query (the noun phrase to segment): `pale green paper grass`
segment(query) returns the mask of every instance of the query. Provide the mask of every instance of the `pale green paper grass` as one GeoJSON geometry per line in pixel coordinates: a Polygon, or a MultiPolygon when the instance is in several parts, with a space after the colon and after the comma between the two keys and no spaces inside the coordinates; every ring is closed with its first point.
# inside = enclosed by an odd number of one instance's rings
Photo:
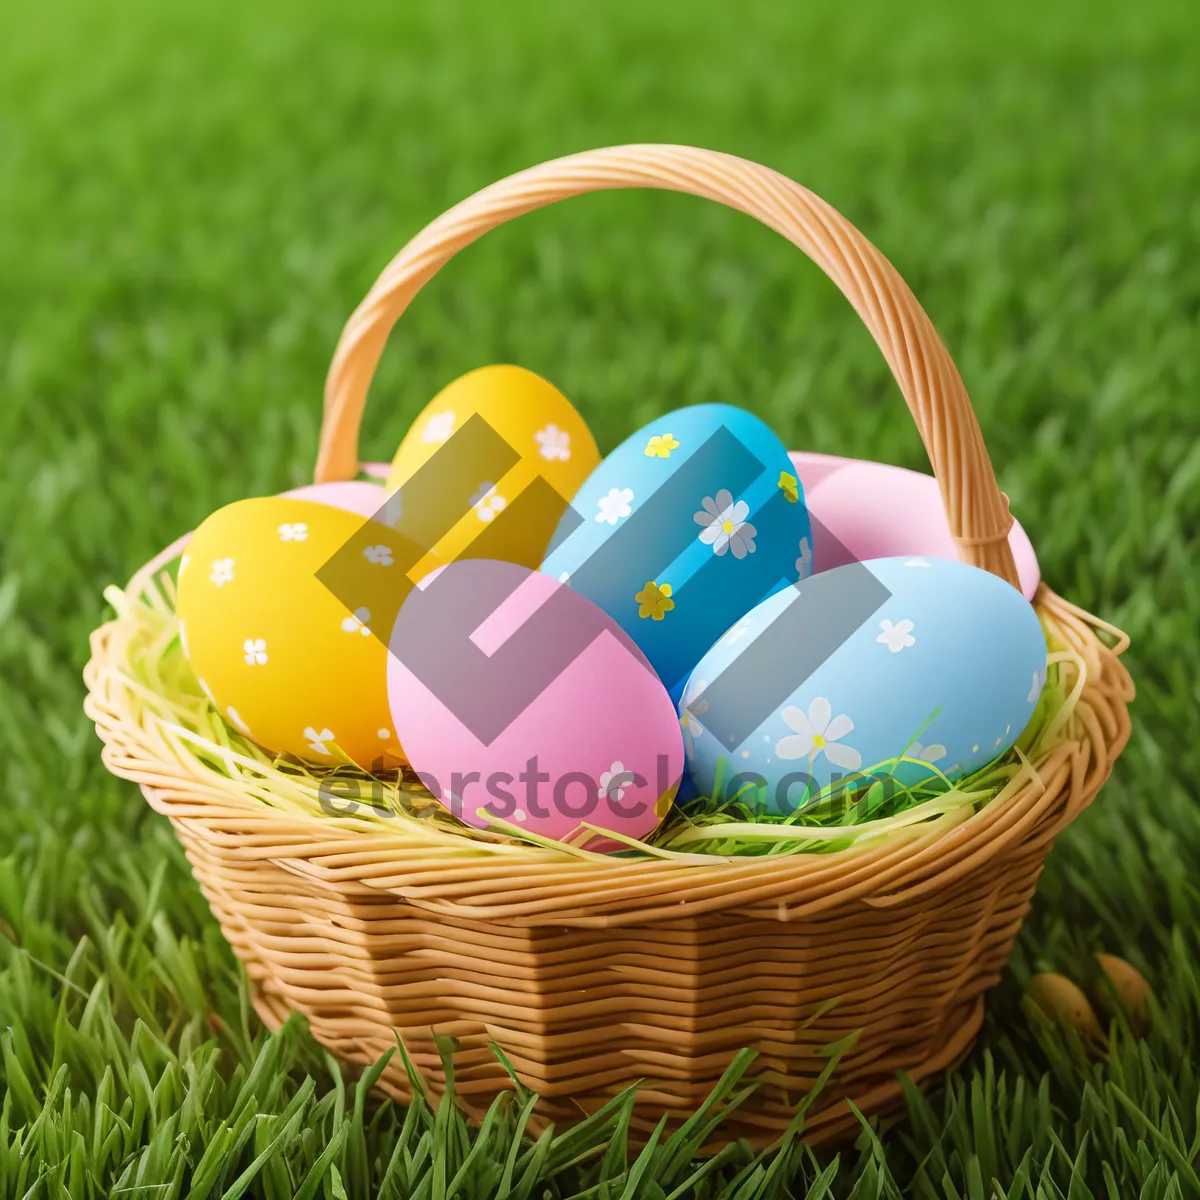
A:
{"type": "MultiPolygon", "coordinates": [[[[110,587],[106,598],[128,628],[121,668],[131,694],[133,718],[165,737],[176,753],[195,760],[247,800],[333,822],[353,818],[366,837],[372,828],[459,839],[463,851],[475,844],[482,853],[500,841],[543,847],[596,859],[599,855],[538,836],[517,825],[496,818],[485,830],[472,829],[448,814],[410,772],[374,777],[349,761],[325,771],[265,751],[224,722],[203,693],[182,651],[174,608],[175,580],[164,570],[139,594],[110,587]]],[[[756,856],[876,848],[881,840],[950,829],[990,802],[1036,776],[1030,763],[1061,744],[1087,673],[1082,659],[1048,638],[1049,659],[1047,682],[1030,722],[1010,751],[952,784],[939,770],[921,784],[901,785],[886,777],[903,760],[895,759],[863,769],[879,781],[850,795],[831,786],[808,798],[787,818],[766,813],[762,800],[748,788],[723,803],[704,797],[671,811],[656,832],[642,842],[587,821],[584,828],[603,832],[625,844],[622,856],[756,856]],[[1060,664],[1069,658],[1075,666],[1075,683],[1069,691],[1062,685],[1060,664]]]]}
{"type": "MultiPolygon", "coordinates": [[[[0,1197],[351,1196],[490,1197],[511,1163],[525,1197],[916,1197],[920,1200],[1163,1200],[1200,1195],[1200,889],[1200,588],[1200,337],[1200,167],[1197,154],[1200,11],[1176,0],[988,4],[613,0],[607,3],[167,3],[0,4],[0,1079],[0,1197]],[[756,158],[814,188],[861,227],[906,276],[960,364],[1000,479],[1055,591],[1128,631],[1138,696],[1132,742],[1098,801],[1058,840],[973,1057],[902,1118],[836,1153],[732,1157],[695,1183],[685,1141],[627,1164],[618,1121],[573,1140],[522,1141],[513,1113],[474,1135],[453,1117],[357,1099],[355,1081],[328,1062],[299,1022],[269,1037],[248,1009],[246,982],[196,888],[168,825],[104,768],[81,706],[88,633],[107,616],[102,594],[221,504],[310,479],[324,374],[341,326],[392,252],[450,203],[505,174],[559,153],[624,141],[688,141],[756,158]],[[1146,974],[1161,1001],[1143,1038],[1117,1017],[1109,1051],[1094,1061],[1020,1004],[1032,971],[1065,971],[1100,1002],[1095,952],[1119,953],[1146,974]]],[[[759,412],[789,445],[926,468],[918,438],[875,347],[820,272],[752,221],[684,197],[631,193],[590,197],[522,219],[459,256],[420,296],[388,344],[365,423],[364,455],[385,460],[425,401],[455,375],[486,362],[515,361],[547,375],[577,403],[605,452],[654,416],[686,403],[733,401],[759,412]]]]}

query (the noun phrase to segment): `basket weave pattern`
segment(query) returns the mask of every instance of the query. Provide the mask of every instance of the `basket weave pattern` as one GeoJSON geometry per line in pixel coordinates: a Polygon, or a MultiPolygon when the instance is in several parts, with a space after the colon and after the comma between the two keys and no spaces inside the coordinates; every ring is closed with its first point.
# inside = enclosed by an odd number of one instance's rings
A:
{"type": "MultiPolygon", "coordinates": [[[[1119,659],[1125,640],[1043,586],[1034,602],[1049,633],[1074,654],[1065,685],[1079,687],[1068,736],[983,809],[952,827],[925,827],[840,853],[706,861],[610,860],[527,846],[462,844],[409,820],[390,830],[273,808],[186,754],[137,709],[127,669],[128,619],[116,619],[93,634],[87,701],[110,771],[138,782],[151,806],[171,819],[204,894],[251,980],[258,1012],[272,1028],[300,1010],[318,1039],[343,1059],[368,1063],[393,1046],[398,1033],[436,1095],[441,1081],[435,1034],[456,1038],[456,1085],[461,1104],[476,1115],[510,1082],[489,1044],[501,1047],[525,1084],[541,1094],[538,1120],[570,1121],[636,1080],[643,1081],[637,1125],[648,1129],[663,1110],[686,1115],[706,1095],[738,1049],[752,1046],[763,1085],[724,1132],[762,1142],[780,1133],[827,1061],[823,1046],[857,1035],[806,1126],[810,1142],[835,1136],[854,1124],[845,1096],[870,1113],[896,1102],[899,1069],[919,1081],[961,1059],[981,1025],[984,992],[998,980],[1054,838],[1094,797],[1128,738],[1132,684],[1119,659]]],[[[347,325],[329,373],[317,480],[349,479],[358,473],[357,436],[366,392],[391,327],[421,287],[453,254],[499,223],[558,199],[599,188],[649,186],[704,195],[756,216],[809,254],[845,293],[884,352],[926,445],[962,559],[1016,583],[1007,512],[961,380],[929,320],[890,264],[831,207],[788,179],[744,160],[685,147],[635,146],[587,153],[545,164],[487,188],[434,221],[392,261],[347,325]]],[[[381,1084],[405,1099],[408,1081],[394,1059],[381,1084]]],[[[179,545],[134,577],[128,592],[136,595],[179,545]]]]}

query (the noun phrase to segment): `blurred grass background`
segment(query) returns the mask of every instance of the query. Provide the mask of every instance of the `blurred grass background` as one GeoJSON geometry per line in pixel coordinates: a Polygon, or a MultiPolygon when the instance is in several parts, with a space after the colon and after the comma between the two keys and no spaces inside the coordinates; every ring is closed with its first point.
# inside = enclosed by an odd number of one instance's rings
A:
{"type": "MultiPolygon", "coordinates": [[[[0,1194],[291,1195],[669,1195],[1176,1196],[1200,1194],[1198,913],[1200,632],[1200,143],[1200,13],[1170,0],[1008,5],[779,3],[415,4],[68,3],[0,8],[0,548],[0,1089],[0,1194]],[[314,457],[323,376],[343,322],[393,252],[446,206],[498,177],[559,153],[627,141],[686,141],[760,160],[812,187],[862,228],[905,275],[957,358],[1001,479],[1055,589],[1130,631],[1136,735],[1111,784],[1055,850],[978,1052],[926,1103],[838,1154],[731,1160],[697,1182],[655,1160],[635,1179],[611,1152],[559,1142],[553,1163],[521,1150],[526,1191],[480,1170],[521,1142],[510,1122],[465,1171],[466,1133],[360,1104],[300,1027],[268,1039],[246,1008],[245,986],[163,821],[99,766],[99,746],[80,709],[88,632],[105,617],[100,593],[223,502],[305,482],[314,457]],[[1161,1003],[1144,1040],[1117,1021],[1108,1054],[1093,1061],[1017,1002],[1032,970],[1057,969],[1093,987],[1096,950],[1124,955],[1151,980],[1161,1003]]],[[[603,449],[668,408],[717,399],[758,410],[792,446],[926,466],[918,438],[874,345],[834,289],[798,252],[746,219],[685,197],[628,192],[583,198],[510,224],[454,261],[423,293],[394,334],[370,398],[363,455],[388,459],[413,416],[442,384],[476,364],[514,360],[555,380],[589,420],[603,449]]]]}

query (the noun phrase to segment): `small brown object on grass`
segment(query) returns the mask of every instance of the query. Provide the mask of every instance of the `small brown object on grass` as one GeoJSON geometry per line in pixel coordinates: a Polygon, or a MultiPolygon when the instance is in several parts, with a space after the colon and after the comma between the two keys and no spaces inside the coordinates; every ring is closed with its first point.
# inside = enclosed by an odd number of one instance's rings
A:
{"type": "Polygon", "coordinates": [[[1026,990],[1026,996],[1048,1017],[1055,1021],[1070,1025],[1087,1041],[1103,1043],[1104,1035],[1093,1007],[1084,992],[1074,983],[1063,975],[1046,972],[1033,976],[1026,990]]]}
{"type": "Polygon", "coordinates": [[[1127,961],[1114,955],[1097,954],[1097,961],[1118,999],[1136,1026],[1144,1026],[1148,1018],[1149,1000],[1153,993],[1145,978],[1127,961]]]}

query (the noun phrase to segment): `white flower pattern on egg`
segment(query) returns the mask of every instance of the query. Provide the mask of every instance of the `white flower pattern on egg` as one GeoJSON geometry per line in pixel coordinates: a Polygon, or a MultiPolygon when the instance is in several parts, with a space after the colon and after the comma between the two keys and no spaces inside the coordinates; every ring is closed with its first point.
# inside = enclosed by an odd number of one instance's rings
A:
{"type": "Polygon", "coordinates": [[[249,638],[244,640],[243,647],[244,661],[249,665],[265,665],[268,661],[267,644],[264,638],[249,638]]]}
{"type": "Polygon", "coordinates": [[[392,551],[389,546],[378,544],[364,548],[363,555],[369,563],[376,565],[389,566],[393,564],[394,560],[392,551]]]}
{"type": "Polygon", "coordinates": [[[343,619],[340,627],[347,633],[358,633],[367,637],[371,632],[368,623],[371,618],[370,610],[366,607],[359,607],[354,610],[352,614],[343,619]]]}
{"type": "Polygon", "coordinates": [[[713,497],[704,497],[701,502],[701,510],[694,513],[693,520],[703,528],[698,538],[703,544],[711,546],[715,555],[721,556],[730,550],[736,560],[742,559],[755,551],[756,527],[748,522],[749,506],[744,500],[734,501],[730,492],[723,488],[713,497]]]}
{"type": "Polygon", "coordinates": [[[876,637],[876,642],[887,646],[892,653],[898,653],[904,649],[915,644],[916,640],[912,633],[915,624],[910,620],[904,619],[895,624],[889,619],[879,621],[879,627],[882,632],[876,637]]]}
{"type": "Polygon", "coordinates": [[[479,520],[485,523],[491,522],[507,505],[506,499],[498,493],[494,484],[487,482],[482,484],[476,494],[471,498],[470,502],[474,509],[479,520]]]}
{"type": "Polygon", "coordinates": [[[947,748],[939,743],[931,744],[927,746],[918,741],[914,741],[905,753],[905,757],[932,764],[937,763],[947,755],[947,748]]]}
{"type": "Polygon", "coordinates": [[[426,444],[436,444],[444,442],[448,439],[454,430],[456,419],[454,412],[442,412],[430,416],[421,433],[422,442],[426,444]]]}
{"type": "Polygon", "coordinates": [[[307,741],[310,749],[319,754],[329,756],[331,752],[326,744],[335,740],[335,735],[329,728],[318,729],[313,726],[308,726],[302,731],[304,737],[307,741]]]}
{"type": "Polygon", "coordinates": [[[598,512],[594,518],[596,522],[605,523],[611,526],[616,525],[621,519],[630,515],[634,492],[630,487],[622,488],[612,487],[608,493],[597,501],[598,512]]]}
{"type": "Polygon", "coordinates": [[[618,802],[622,800],[626,787],[633,783],[632,772],[628,771],[620,760],[616,760],[611,765],[609,770],[602,773],[599,780],[598,798],[618,802]]]}
{"type": "Polygon", "coordinates": [[[810,574],[812,561],[812,553],[809,538],[800,538],[799,547],[799,556],[794,563],[798,577],[804,578],[810,574]]]}
{"type": "Polygon", "coordinates": [[[235,579],[235,561],[232,556],[212,561],[209,579],[219,588],[235,579]]]}
{"type": "Polygon", "coordinates": [[[282,523],[278,528],[279,538],[284,542],[299,542],[307,540],[308,534],[308,525],[304,522],[282,523]]]}
{"type": "Polygon", "coordinates": [[[829,700],[822,696],[812,700],[806,713],[797,707],[789,705],[780,713],[783,723],[794,733],[779,740],[776,746],[776,753],[781,759],[790,760],[816,756],[823,752],[833,765],[849,770],[857,770],[862,764],[861,755],[851,747],[841,744],[840,739],[854,730],[854,721],[844,713],[834,717],[829,700]]]}
{"type": "Polygon", "coordinates": [[[538,445],[541,456],[548,461],[568,461],[570,457],[570,435],[552,423],[534,434],[535,441],[538,445]]]}

